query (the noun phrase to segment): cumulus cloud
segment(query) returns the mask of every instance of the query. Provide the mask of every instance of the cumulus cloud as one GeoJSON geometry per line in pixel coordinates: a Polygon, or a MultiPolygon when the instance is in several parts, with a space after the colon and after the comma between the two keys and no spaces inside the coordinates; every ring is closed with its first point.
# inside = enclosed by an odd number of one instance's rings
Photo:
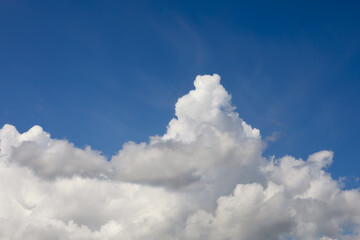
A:
{"type": "Polygon", "coordinates": [[[166,133],[162,136],[151,136],[148,142],[140,143],[128,142],[109,161],[98,152],[88,147],[80,149],[67,141],[54,139],[39,126],[35,126],[25,133],[19,133],[14,126],[5,125],[0,131],[0,239],[186,239],[240,239],[302,239],[307,240],[358,239],[360,227],[360,192],[356,189],[344,191],[326,170],[333,160],[333,152],[323,151],[310,155],[306,161],[289,156],[267,159],[261,156],[264,142],[261,138],[259,130],[252,127],[239,117],[231,103],[231,96],[221,85],[219,76],[215,75],[198,76],[194,82],[195,89],[179,99],[175,107],[175,117],[169,122],[166,133]]]}

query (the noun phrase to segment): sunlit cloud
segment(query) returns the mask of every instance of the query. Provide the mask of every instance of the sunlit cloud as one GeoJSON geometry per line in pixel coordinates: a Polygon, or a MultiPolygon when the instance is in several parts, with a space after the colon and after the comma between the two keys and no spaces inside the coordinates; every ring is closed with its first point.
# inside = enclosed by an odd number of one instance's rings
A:
{"type": "Polygon", "coordinates": [[[220,75],[196,76],[193,90],[178,100],[175,106],[175,116],[168,124],[166,133],[161,136],[151,136],[146,143],[127,142],[111,159],[107,159],[89,146],[82,150],[66,140],[54,139],[38,125],[21,134],[11,125],[4,125],[0,131],[0,239],[214,239],[250,239],[254,240],[273,239],[320,239],[324,240],[339,239],[358,239],[360,219],[360,194],[358,190],[342,190],[341,183],[333,179],[327,171],[333,160],[333,152],[325,150],[312,154],[305,160],[289,156],[267,159],[261,155],[266,141],[274,141],[279,137],[278,132],[262,141],[260,131],[241,119],[231,103],[231,96],[220,83],[220,75]]]}

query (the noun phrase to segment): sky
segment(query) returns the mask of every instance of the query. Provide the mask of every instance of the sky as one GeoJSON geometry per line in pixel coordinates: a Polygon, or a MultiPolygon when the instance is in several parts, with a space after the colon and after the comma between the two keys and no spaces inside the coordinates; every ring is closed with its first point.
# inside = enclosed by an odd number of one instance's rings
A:
{"type": "MultiPolygon", "coordinates": [[[[32,233],[39,239],[51,233],[42,230],[42,224],[51,223],[55,234],[78,232],[85,239],[102,239],[112,229],[125,229],[129,239],[143,239],[132,234],[135,226],[128,223],[154,215],[150,209],[158,209],[160,223],[171,217],[169,225],[155,231],[153,239],[169,239],[169,234],[188,239],[201,239],[197,234],[203,231],[208,233],[204,239],[231,239],[219,232],[231,218],[222,211],[242,194],[262,201],[265,211],[254,217],[262,230],[257,235],[245,224],[239,233],[233,229],[238,239],[247,238],[260,239],[264,236],[271,236],[275,239],[351,239],[358,230],[360,210],[353,205],[359,198],[360,161],[358,152],[360,129],[357,125],[360,121],[360,29],[359,2],[350,1],[106,1],[21,1],[0,0],[0,158],[12,167],[2,169],[4,182],[13,182],[15,192],[3,191],[3,203],[22,214],[8,222],[15,225],[46,219],[18,234],[32,233]],[[90,216],[80,204],[83,196],[76,194],[79,187],[87,188],[89,184],[96,185],[114,199],[123,197],[123,203],[116,202],[113,209],[100,210],[99,203],[104,200],[99,196],[90,204],[100,219],[90,216]],[[279,222],[271,227],[264,223],[281,202],[299,214],[279,215],[279,222]],[[131,214],[121,221],[111,213],[122,205],[141,209],[149,215],[131,214]],[[335,205],[345,201],[340,220],[334,220],[333,225],[319,224],[321,220],[334,216],[335,205]],[[62,214],[53,209],[63,207],[70,192],[74,195],[74,211],[62,214]],[[286,183],[291,173],[299,182],[310,181],[307,190],[286,183]],[[316,205],[317,201],[324,201],[326,206],[310,217],[303,210],[316,205]],[[144,192],[150,205],[139,202],[129,203],[140,192],[144,192]],[[174,211],[161,206],[165,198],[173,199],[174,211]],[[299,203],[298,196],[316,199],[315,203],[299,203]],[[213,157],[204,153],[207,145],[214,146],[213,157]],[[129,192],[123,196],[112,194],[115,188],[129,192]],[[60,199],[54,205],[42,200],[44,195],[49,199],[60,199]],[[23,208],[13,206],[8,196],[18,201],[23,208]],[[17,193],[29,188],[34,189],[20,198],[17,193]],[[16,176],[23,176],[28,183],[16,183],[16,176]],[[215,226],[204,226],[203,219],[208,219],[215,226]],[[34,205],[33,218],[25,217],[34,205]],[[315,225],[313,229],[304,223],[305,218],[315,225]],[[235,167],[243,176],[231,171],[235,167]],[[216,182],[225,177],[223,185],[216,182]],[[199,191],[204,185],[207,191],[199,191]],[[173,230],[175,225],[183,229],[173,230]],[[150,169],[155,173],[145,174],[150,169]]],[[[229,207],[239,210],[253,207],[244,199],[243,204],[229,207]]],[[[12,235],[11,226],[3,224],[10,230],[3,236],[22,239],[25,235],[12,235]]],[[[233,221],[242,223],[245,217],[240,214],[233,221]]],[[[87,193],[96,195],[90,187],[87,193]]]]}
{"type": "Polygon", "coordinates": [[[205,1],[57,1],[1,1],[0,16],[0,68],[2,85],[0,95],[0,125],[7,123],[15,125],[20,131],[25,131],[37,123],[57,138],[66,138],[80,147],[89,145],[109,156],[115,154],[126,140],[146,141],[148,136],[165,133],[165,124],[174,116],[173,106],[178,98],[189,90],[196,75],[217,73],[222,76],[224,85],[233,96],[232,100],[242,118],[261,130],[263,137],[276,136],[278,140],[270,143],[266,155],[282,156],[289,154],[304,158],[312,152],[324,149],[333,149],[337,160],[331,170],[335,177],[357,175],[360,169],[358,152],[360,130],[357,125],[360,120],[359,106],[360,74],[359,64],[360,20],[358,14],[359,4],[355,2],[323,1],[279,2],[205,1]]]}

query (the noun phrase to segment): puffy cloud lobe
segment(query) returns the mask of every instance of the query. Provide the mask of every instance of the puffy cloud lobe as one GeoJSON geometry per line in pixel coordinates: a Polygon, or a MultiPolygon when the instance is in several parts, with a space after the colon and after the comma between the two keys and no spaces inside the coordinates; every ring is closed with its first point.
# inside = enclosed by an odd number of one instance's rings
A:
{"type": "Polygon", "coordinates": [[[220,83],[219,75],[210,76],[206,75],[197,77],[194,83],[195,89],[179,99],[176,105],[176,117],[169,122],[166,135],[151,137],[149,143],[138,144],[132,143],[127,143],[111,161],[116,170],[116,178],[121,180],[170,188],[192,192],[191,197],[196,202],[201,202],[203,207],[214,205],[218,197],[230,193],[239,182],[247,182],[260,181],[262,177],[258,170],[259,163],[264,161],[261,157],[261,151],[262,147],[259,130],[253,129],[241,119],[238,116],[230,102],[231,97],[220,83]]]}
{"type": "Polygon", "coordinates": [[[76,148],[72,144],[65,140],[55,140],[51,139],[49,134],[44,132],[40,126],[34,126],[27,132],[20,135],[13,125],[5,125],[0,132],[1,142],[1,157],[5,161],[12,162],[23,166],[27,166],[39,175],[46,178],[69,177],[74,175],[91,176],[104,176],[109,169],[107,166],[107,161],[98,152],[94,151],[89,147],[86,147],[84,150],[76,148]]]}
{"type": "Polygon", "coordinates": [[[263,169],[267,179],[267,183],[265,187],[257,183],[237,185],[232,195],[219,197],[217,208],[214,215],[202,211],[198,211],[187,219],[186,236],[190,239],[307,239],[358,239],[360,208],[358,202],[360,198],[359,190],[342,191],[336,182],[322,168],[332,160],[332,152],[324,151],[312,155],[305,161],[287,156],[274,162],[270,161],[263,169]],[[346,230],[352,232],[343,235],[346,230]]]}
{"type": "Polygon", "coordinates": [[[155,239],[159,237],[166,239],[172,239],[173,229],[181,216],[179,198],[174,194],[159,188],[150,187],[128,183],[110,181],[105,179],[77,177],[65,178],[58,178],[51,181],[37,177],[29,169],[13,165],[7,166],[1,163],[0,170],[0,203],[0,239],[119,239],[119,235],[123,239],[155,239]],[[148,238],[150,232],[155,235],[148,238]]]}
{"type": "Polygon", "coordinates": [[[188,218],[186,232],[188,239],[252,239],[256,240],[267,239],[279,239],[283,233],[290,232],[293,225],[288,209],[286,200],[281,192],[282,189],[277,186],[270,185],[265,191],[260,184],[254,183],[252,184],[239,184],[235,189],[233,194],[229,196],[223,196],[218,199],[218,205],[214,217],[210,214],[200,211],[188,218]]]}
{"type": "Polygon", "coordinates": [[[99,153],[90,148],[80,149],[67,141],[53,139],[37,125],[21,135],[12,125],[5,125],[0,131],[0,239],[190,239],[302,239],[309,240],[358,239],[360,219],[360,194],[358,190],[342,190],[337,182],[325,170],[332,163],[333,155],[332,151],[323,151],[310,155],[306,161],[288,156],[278,159],[266,159],[261,156],[263,145],[259,130],[253,128],[240,118],[231,104],[231,97],[220,83],[220,76],[197,76],[194,83],[195,89],[179,99],[176,105],[175,118],[171,120],[164,136],[151,136],[148,143],[127,142],[120,151],[108,161],[99,153]]]}
{"type": "Polygon", "coordinates": [[[225,132],[245,138],[260,138],[260,133],[258,129],[253,129],[238,117],[238,114],[234,110],[235,108],[230,104],[231,97],[220,83],[220,76],[216,74],[212,76],[207,75],[203,76],[197,76],[194,82],[195,90],[190,91],[188,94],[180,98],[176,104],[175,109],[175,114],[177,118],[172,119],[168,126],[167,132],[162,138],[165,140],[172,139],[184,142],[191,142],[197,139],[197,136],[205,133],[211,129],[220,131],[222,133],[226,133],[225,132]]]}

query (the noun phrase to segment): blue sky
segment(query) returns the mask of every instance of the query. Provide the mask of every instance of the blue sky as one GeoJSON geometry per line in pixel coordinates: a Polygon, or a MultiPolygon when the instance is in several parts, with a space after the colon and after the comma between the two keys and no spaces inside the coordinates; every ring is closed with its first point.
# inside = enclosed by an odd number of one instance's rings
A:
{"type": "MultiPolygon", "coordinates": [[[[218,73],[222,78],[222,84],[232,95],[233,103],[244,120],[261,131],[264,138],[276,132],[279,138],[274,142],[270,142],[265,157],[274,154],[279,157],[287,154],[305,158],[311,153],[325,149],[333,150],[336,156],[330,170],[335,179],[341,176],[359,176],[360,162],[358,153],[360,131],[358,125],[360,121],[360,66],[360,30],[359,3],[353,2],[325,1],[313,2],[259,1],[248,3],[236,1],[68,1],[0,1],[0,125],[7,123],[14,124],[21,133],[36,124],[40,125],[55,138],[66,138],[80,148],[89,145],[109,156],[116,153],[127,140],[145,141],[152,135],[165,133],[168,121],[174,116],[174,105],[179,98],[193,88],[193,81],[197,75],[218,73]]],[[[360,185],[351,180],[348,185],[360,185]]]]}

